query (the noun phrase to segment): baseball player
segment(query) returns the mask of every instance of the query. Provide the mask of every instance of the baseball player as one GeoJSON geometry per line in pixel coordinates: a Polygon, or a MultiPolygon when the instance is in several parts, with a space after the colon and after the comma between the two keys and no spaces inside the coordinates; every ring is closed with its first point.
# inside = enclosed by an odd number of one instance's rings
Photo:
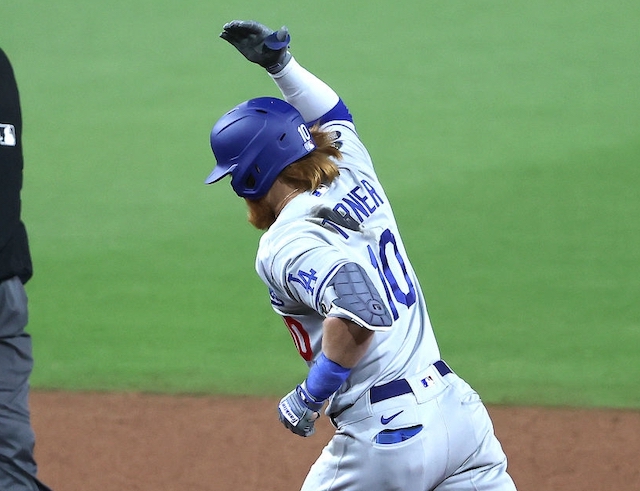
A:
{"type": "Polygon", "coordinates": [[[284,99],[262,97],[243,102],[221,117],[212,129],[210,143],[217,163],[205,182],[210,185],[230,174],[233,191],[247,202],[251,224],[266,231],[260,241],[256,262],[257,272],[268,287],[273,308],[282,317],[310,371],[305,379],[278,403],[279,421],[295,434],[305,437],[314,434],[314,425],[323,407],[337,431],[308,473],[303,491],[343,490],[515,490],[507,469],[506,457],[493,431],[491,420],[477,393],[441,359],[420,285],[409,260],[388,199],[376,175],[371,159],[359,137],[350,110],[331,88],[300,65],[288,50],[290,38],[287,28],[274,31],[254,21],[234,21],[225,25],[221,36],[250,61],[264,67],[279,88],[284,99]]]}
{"type": "Polygon", "coordinates": [[[31,425],[28,401],[30,375],[33,367],[31,339],[24,329],[27,323],[27,297],[23,285],[32,277],[32,266],[26,230],[21,218],[21,202],[20,197],[23,170],[21,109],[18,90],[12,66],[4,51],[0,48],[0,491],[46,491],[50,489],[36,478],[37,468],[33,455],[35,440],[31,425]]]}

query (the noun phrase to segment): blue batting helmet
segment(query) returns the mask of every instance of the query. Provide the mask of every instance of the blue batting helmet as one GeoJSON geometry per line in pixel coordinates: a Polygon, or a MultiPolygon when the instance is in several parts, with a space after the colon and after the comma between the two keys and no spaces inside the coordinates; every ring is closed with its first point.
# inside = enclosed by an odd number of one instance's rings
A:
{"type": "Polygon", "coordinates": [[[315,144],[301,115],[292,105],[280,99],[268,97],[261,97],[244,102],[234,108],[217,121],[211,132],[210,141],[217,164],[204,183],[209,184],[216,182],[231,173],[231,184],[237,195],[245,198],[258,199],[266,194],[284,168],[308,154],[315,148],[315,144]]]}

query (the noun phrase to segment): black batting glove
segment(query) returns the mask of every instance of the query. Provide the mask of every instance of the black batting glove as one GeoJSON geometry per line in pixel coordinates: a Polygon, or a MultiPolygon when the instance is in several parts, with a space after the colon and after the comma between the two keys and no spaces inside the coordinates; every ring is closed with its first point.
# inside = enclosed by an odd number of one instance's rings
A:
{"type": "Polygon", "coordinates": [[[246,21],[234,20],[224,25],[220,37],[231,44],[248,60],[261,66],[274,75],[283,69],[290,60],[291,54],[287,51],[290,40],[288,29],[284,26],[277,31],[272,30],[260,23],[253,21],[246,21]]]}

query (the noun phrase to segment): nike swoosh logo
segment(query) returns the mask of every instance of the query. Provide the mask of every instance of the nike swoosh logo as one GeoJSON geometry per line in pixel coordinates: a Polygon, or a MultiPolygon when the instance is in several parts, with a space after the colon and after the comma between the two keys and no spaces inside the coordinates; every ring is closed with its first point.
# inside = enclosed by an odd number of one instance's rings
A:
{"type": "Polygon", "coordinates": [[[403,412],[405,410],[402,410],[398,412],[390,416],[391,417],[386,418],[383,416],[381,416],[380,421],[382,425],[386,425],[403,412]]]}

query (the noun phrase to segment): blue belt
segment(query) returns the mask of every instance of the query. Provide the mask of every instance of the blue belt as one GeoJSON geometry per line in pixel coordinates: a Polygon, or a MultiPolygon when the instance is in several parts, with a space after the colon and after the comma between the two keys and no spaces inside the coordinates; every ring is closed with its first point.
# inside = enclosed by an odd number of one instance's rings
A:
{"type": "MultiPolygon", "coordinates": [[[[412,393],[411,387],[406,379],[400,379],[381,385],[372,387],[370,390],[370,401],[372,404],[398,396],[410,393],[412,393]]],[[[440,360],[433,364],[442,377],[453,372],[444,361],[440,360]]]]}

